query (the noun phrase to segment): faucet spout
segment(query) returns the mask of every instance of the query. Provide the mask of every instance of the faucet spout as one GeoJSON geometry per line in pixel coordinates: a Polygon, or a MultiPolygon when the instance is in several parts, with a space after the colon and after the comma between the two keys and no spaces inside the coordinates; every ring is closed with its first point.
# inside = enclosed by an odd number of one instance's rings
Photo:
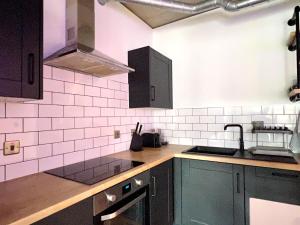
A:
{"type": "Polygon", "coordinates": [[[239,127],[240,129],[240,137],[239,141],[240,147],[240,151],[242,151],[243,153],[244,149],[244,142],[243,133],[243,129],[242,125],[238,124],[228,124],[224,126],[224,130],[227,130],[228,127],[239,127]]]}

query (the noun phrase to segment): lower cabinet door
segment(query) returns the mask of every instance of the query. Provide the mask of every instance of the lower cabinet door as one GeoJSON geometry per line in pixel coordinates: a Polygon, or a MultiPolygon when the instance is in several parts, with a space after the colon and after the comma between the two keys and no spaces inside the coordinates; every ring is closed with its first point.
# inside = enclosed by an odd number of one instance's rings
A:
{"type": "Polygon", "coordinates": [[[150,190],[150,225],[173,225],[173,209],[174,211],[173,204],[173,159],[159,165],[155,167],[150,170],[151,181],[150,190]]]}
{"type": "MultiPolygon", "coordinates": [[[[290,212],[299,210],[300,202],[300,174],[299,172],[284,170],[274,169],[270,168],[252,167],[245,167],[245,197],[246,219],[246,225],[251,225],[256,224],[252,223],[260,218],[254,215],[258,215],[256,212],[260,207],[263,215],[264,211],[266,216],[272,211],[271,214],[274,213],[274,217],[270,220],[275,219],[279,212],[281,207],[290,208],[290,212]]],[[[300,225],[300,217],[296,220],[300,225]]],[[[289,218],[290,219],[294,216],[291,214],[289,218]]],[[[270,221],[267,217],[265,221],[270,221]]],[[[289,214],[282,214],[282,218],[283,216],[289,214]]],[[[290,225],[288,222],[284,225],[290,225]]]]}
{"type": "Polygon", "coordinates": [[[182,218],[182,225],[244,225],[244,180],[243,167],[230,164],[217,163],[197,160],[182,160],[182,218]]]}

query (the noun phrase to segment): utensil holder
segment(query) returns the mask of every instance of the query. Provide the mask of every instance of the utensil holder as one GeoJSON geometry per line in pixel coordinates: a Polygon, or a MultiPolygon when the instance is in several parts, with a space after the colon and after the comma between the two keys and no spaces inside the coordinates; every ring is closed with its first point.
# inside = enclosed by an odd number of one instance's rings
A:
{"type": "Polygon", "coordinates": [[[130,150],[138,152],[136,151],[142,151],[143,149],[143,140],[142,136],[138,134],[135,131],[132,136],[132,138],[130,146],[130,150]]]}

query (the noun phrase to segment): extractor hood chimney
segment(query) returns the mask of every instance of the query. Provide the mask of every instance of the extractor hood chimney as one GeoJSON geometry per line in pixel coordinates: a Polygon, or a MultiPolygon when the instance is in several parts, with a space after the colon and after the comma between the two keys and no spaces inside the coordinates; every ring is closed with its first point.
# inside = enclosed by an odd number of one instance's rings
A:
{"type": "Polygon", "coordinates": [[[94,0],[66,0],[66,47],[65,47],[44,60],[44,64],[55,67],[98,76],[105,76],[131,72],[135,70],[103,54],[95,49],[95,11],[94,0]]]}

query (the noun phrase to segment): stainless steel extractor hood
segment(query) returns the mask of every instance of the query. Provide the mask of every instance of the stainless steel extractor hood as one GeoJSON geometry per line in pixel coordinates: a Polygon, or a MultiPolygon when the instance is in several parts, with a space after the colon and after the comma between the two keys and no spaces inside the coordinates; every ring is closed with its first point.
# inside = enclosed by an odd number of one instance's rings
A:
{"type": "Polygon", "coordinates": [[[44,64],[51,66],[97,76],[105,76],[131,72],[135,70],[103,54],[95,49],[95,11],[94,0],[66,0],[66,47],[65,47],[44,60],[44,64]]]}

